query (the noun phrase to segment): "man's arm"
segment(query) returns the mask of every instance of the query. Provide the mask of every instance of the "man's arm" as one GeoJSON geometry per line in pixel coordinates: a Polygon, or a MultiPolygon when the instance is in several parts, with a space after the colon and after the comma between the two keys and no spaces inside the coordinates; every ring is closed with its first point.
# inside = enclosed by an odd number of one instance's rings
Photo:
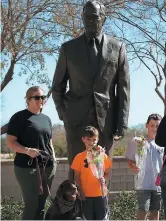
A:
{"type": "Polygon", "coordinates": [[[117,91],[117,97],[118,101],[117,103],[118,107],[117,126],[117,132],[115,135],[124,137],[123,136],[124,134],[124,130],[127,128],[128,124],[129,107],[130,103],[130,83],[129,68],[128,61],[126,53],[126,51],[124,43],[122,43],[120,50],[118,66],[118,72],[117,91]]]}
{"type": "Polygon", "coordinates": [[[60,120],[63,120],[63,112],[64,106],[63,101],[64,95],[66,92],[66,90],[68,78],[67,70],[66,59],[64,47],[64,45],[63,44],[60,50],[59,58],[57,64],[54,76],[52,86],[52,95],[59,117],[60,120]]]}
{"type": "Polygon", "coordinates": [[[138,173],[140,169],[136,166],[135,161],[131,160],[128,160],[128,164],[130,168],[130,170],[131,168],[134,173],[138,173]]]}

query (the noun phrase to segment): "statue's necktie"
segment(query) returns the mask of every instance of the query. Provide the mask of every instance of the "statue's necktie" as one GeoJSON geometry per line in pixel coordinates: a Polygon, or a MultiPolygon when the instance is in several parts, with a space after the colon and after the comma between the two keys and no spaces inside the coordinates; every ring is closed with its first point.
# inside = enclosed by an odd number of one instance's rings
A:
{"type": "Polygon", "coordinates": [[[95,41],[95,38],[93,38],[90,43],[91,43],[90,46],[90,61],[92,68],[94,76],[95,75],[97,67],[97,56],[98,52],[95,41]]]}

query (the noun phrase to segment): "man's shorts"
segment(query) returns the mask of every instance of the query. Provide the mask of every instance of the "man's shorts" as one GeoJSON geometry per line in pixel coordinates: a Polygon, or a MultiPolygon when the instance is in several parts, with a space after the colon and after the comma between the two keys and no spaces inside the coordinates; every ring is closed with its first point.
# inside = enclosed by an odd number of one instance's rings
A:
{"type": "Polygon", "coordinates": [[[146,212],[151,211],[158,211],[160,210],[161,202],[161,193],[154,190],[138,190],[135,192],[137,192],[138,208],[138,210],[146,212]]]}

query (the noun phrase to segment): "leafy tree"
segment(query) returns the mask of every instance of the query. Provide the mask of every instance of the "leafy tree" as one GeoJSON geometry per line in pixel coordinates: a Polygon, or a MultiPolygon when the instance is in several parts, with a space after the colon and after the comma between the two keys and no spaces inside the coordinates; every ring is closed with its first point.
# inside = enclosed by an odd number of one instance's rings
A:
{"type": "Polygon", "coordinates": [[[53,56],[53,53],[57,52],[58,48],[58,44],[57,44],[60,34],[57,26],[53,19],[53,12],[56,7],[56,2],[52,0],[28,0],[24,1],[14,0],[3,0],[1,4],[2,23],[1,24],[2,27],[1,32],[1,48],[2,58],[1,65],[2,71],[1,92],[13,78],[15,74],[21,75],[26,73],[29,77],[27,81],[42,83],[49,85],[50,81],[46,72],[45,67],[45,63],[46,55],[53,56]],[[15,71],[17,66],[19,66],[19,70],[15,71]]]}
{"type": "Polygon", "coordinates": [[[127,149],[134,136],[145,136],[147,132],[146,133],[146,129],[144,125],[144,124],[139,124],[133,127],[129,128],[128,128],[123,139],[115,143],[114,152],[113,151],[114,156],[124,156],[127,149]]]}
{"type": "Polygon", "coordinates": [[[150,1],[152,0],[142,0],[138,1],[124,1],[123,8],[119,10],[112,13],[112,5],[107,0],[107,6],[108,10],[107,13],[114,25],[114,29],[115,35],[119,37],[126,42],[128,53],[130,60],[134,62],[135,66],[140,67],[138,66],[143,65],[148,69],[149,73],[153,75],[155,82],[155,91],[162,101],[164,105],[166,104],[165,99],[164,93],[160,89],[161,85],[162,87],[163,78],[165,83],[166,73],[166,11],[166,1],[162,0],[150,1]]]}
{"type": "Polygon", "coordinates": [[[52,141],[53,139],[53,144],[55,151],[56,157],[67,157],[66,139],[65,136],[65,130],[63,125],[62,125],[57,124],[53,126],[53,136],[52,141]]]}
{"type": "MultiPolygon", "coordinates": [[[[2,63],[1,61],[2,73],[1,89],[2,91],[13,78],[17,66],[19,65],[18,75],[27,74],[28,77],[27,82],[32,82],[45,83],[50,86],[50,81],[45,69],[45,63],[46,55],[54,56],[58,51],[60,43],[66,39],[79,36],[83,31],[81,15],[83,4],[87,1],[79,0],[64,0],[60,1],[46,0],[27,0],[23,2],[16,0],[2,0],[2,27],[1,36],[2,44],[1,48],[2,52],[2,63]]],[[[107,32],[119,37],[126,42],[128,51],[129,59],[137,64],[140,61],[139,65],[143,64],[154,77],[156,84],[155,91],[165,104],[165,98],[159,89],[163,80],[166,76],[166,64],[165,60],[166,50],[166,33],[165,29],[166,17],[166,4],[164,0],[158,0],[154,1],[148,0],[136,0],[132,1],[126,0],[100,0],[106,5],[108,18],[104,28],[107,32]]],[[[2,134],[6,132],[7,126],[5,124],[1,131],[2,134]]]]}
{"type": "MultiPolygon", "coordinates": [[[[2,17],[1,22],[1,51],[2,55],[1,66],[1,91],[3,91],[11,80],[13,80],[14,76],[17,75],[22,76],[23,74],[27,75],[27,79],[26,83],[30,84],[46,84],[50,89],[50,81],[49,76],[46,69],[46,60],[50,55],[55,57],[59,50],[59,46],[66,36],[65,32],[60,31],[60,25],[56,23],[56,16],[60,15],[55,13],[58,7],[59,9],[63,5],[63,1],[45,0],[28,0],[24,1],[14,0],[1,0],[1,13],[2,17]]],[[[1,134],[6,134],[8,123],[1,128],[1,134]]]]}

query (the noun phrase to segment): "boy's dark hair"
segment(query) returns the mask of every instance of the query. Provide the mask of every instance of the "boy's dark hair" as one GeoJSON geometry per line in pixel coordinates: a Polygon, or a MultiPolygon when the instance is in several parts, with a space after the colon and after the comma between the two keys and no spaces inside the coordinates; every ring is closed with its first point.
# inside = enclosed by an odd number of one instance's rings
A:
{"type": "Polygon", "coordinates": [[[149,116],[147,120],[147,125],[150,121],[151,120],[161,120],[162,118],[162,116],[158,114],[154,113],[150,115],[149,116]]]}
{"type": "Polygon", "coordinates": [[[82,136],[83,137],[88,137],[99,136],[99,132],[98,131],[95,127],[91,126],[86,126],[83,131],[82,136]]]}

